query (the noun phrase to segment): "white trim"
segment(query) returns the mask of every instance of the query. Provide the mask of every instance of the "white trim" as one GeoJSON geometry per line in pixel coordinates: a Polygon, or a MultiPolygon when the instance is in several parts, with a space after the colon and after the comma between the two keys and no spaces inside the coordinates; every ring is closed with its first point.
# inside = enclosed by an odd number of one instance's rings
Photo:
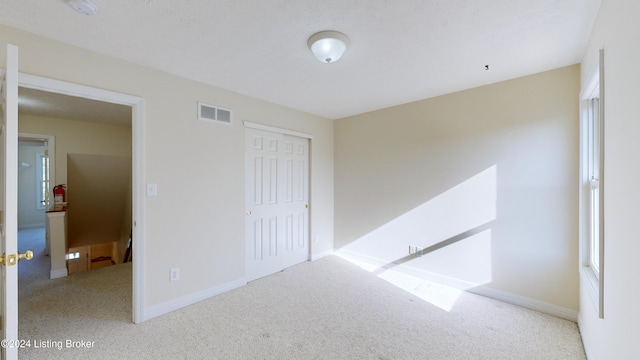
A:
{"type": "Polygon", "coordinates": [[[55,212],[48,212],[47,215],[49,217],[65,217],[66,215],[66,211],[57,211],[55,212]]]}
{"type": "MultiPolygon", "coordinates": [[[[25,224],[18,226],[18,230],[35,229],[42,228],[46,227],[46,223],[35,223],[31,224],[25,224]]],[[[44,214],[44,211],[43,212],[44,214]]]]}
{"type": "Polygon", "coordinates": [[[29,133],[25,133],[19,132],[18,137],[19,141],[23,140],[21,139],[39,140],[46,143],[46,148],[49,154],[49,185],[50,183],[49,197],[50,201],[53,201],[52,187],[56,185],[56,176],[55,167],[56,163],[55,158],[55,151],[56,147],[55,136],[51,135],[29,133]]]}
{"type": "Polygon", "coordinates": [[[604,318],[604,246],[605,242],[604,231],[605,224],[604,219],[604,195],[605,189],[604,182],[605,178],[604,173],[604,76],[604,50],[600,49],[599,54],[599,60],[597,65],[592,71],[582,88],[580,94],[580,106],[581,110],[579,128],[580,137],[579,190],[579,254],[580,266],[579,270],[581,286],[586,286],[586,292],[592,301],[599,317],[604,318]],[[590,145],[588,139],[589,135],[586,125],[591,113],[591,98],[599,98],[598,114],[600,127],[599,131],[601,139],[598,147],[600,152],[596,155],[600,158],[598,179],[599,183],[599,251],[599,272],[597,276],[591,266],[591,242],[590,227],[591,223],[590,206],[590,198],[589,157],[585,154],[590,145]]]}
{"type": "Polygon", "coordinates": [[[385,260],[345,250],[338,250],[335,254],[347,260],[354,259],[352,260],[360,261],[377,268],[381,268],[386,267],[406,274],[411,275],[475,294],[487,297],[514,305],[520,306],[554,316],[575,322],[577,321],[578,311],[562,307],[549,303],[498,290],[482,285],[480,285],[443,275],[426,271],[410,266],[402,264],[398,265],[385,260]]]}
{"type": "Polygon", "coordinates": [[[584,288],[587,295],[591,301],[594,307],[594,310],[597,312],[599,308],[599,285],[598,280],[595,275],[591,268],[587,266],[583,266],[580,270],[580,286],[584,288]]]}
{"type": "Polygon", "coordinates": [[[583,317],[581,313],[578,313],[577,323],[580,334],[585,352],[586,356],[589,357],[589,355],[593,355],[593,351],[594,351],[591,345],[592,344],[594,344],[589,336],[589,332],[587,331],[582,331],[585,327],[584,321],[583,317]]]}
{"type": "Polygon", "coordinates": [[[132,153],[133,159],[132,178],[133,224],[132,234],[134,241],[132,243],[133,257],[132,255],[133,289],[133,305],[132,314],[134,323],[139,323],[143,321],[145,309],[145,288],[144,284],[145,274],[145,270],[143,260],[146,252],[145,248],[146,240],[145,233],[146,227],[145,221],[146,205],[144,196],[146,188],[145,165],[145,122],[146,116],[144,99],[140,99],[138,103],[132,105],[132,153]]]}
{"type": "Polygon", "coordinates": [[[100,101],[131,106],[145,100],[139,97],[115,92],[63,81],[43,77],[24,73],[19,73],[18,81],[20,87],[73,96],[100,101]]]}
{"type": "Polygon", "coordinates": [[[331,249],[327,250],[317,253],[313,253],[312,252],[310,261],[316,261],[320,259],[334,254],[334,250],[332,247],[331,249]]]}
{"type": "Polygon", "coordinates": [[[550,315],[572,321],[577,323],[578,317],[578,311],[566,308],[549,303],[526,297],[506,292],[501,291],[485,286],[481,286],[475,288],[467,289],[468,292],[487,297],[515,305],[521,306],[533,310],[550,315]]]}
{"type": "Polygon", "coordinates": [[[53,268],[50,272],[50,279],[62,278],[68,276],[68,271],[65,267],[65,269],[61,269],[53,270],[53,268]]]}
{"type": "MultiPolygon", "coordinates": [[[[45,143],[45,147],[48,151],[49,163],[49,204],[44,205],[46,206],[50,205],[54,198],[53,193],[53,188],[56,184],[56,173],[55,169],[56,163],[55,159],[56,157],[56,147],[55,136],[51,135],[28,133],[19,133],[18,136],[19,141],[36,141],[45,143]]],[[[50,256],[50,242],[47,225],[45,219],[45,223],[42,227],[46,228],[45,254],[50,256]]]]}
{"type": "Polygon", "coordinates": [[[588,252],[584,251],[589,247],[589,228],[588,215],[589,193],[587,189],[587,185],[589,181],[588,172],[589,163],[586,154],[589,145],[588,136],[588,129],[585,125],[585,120],[588,115],[588,111],[587,101],[580,101],[581,110],[579,128],[579,177],[578,181],[579,197],[579,245],[579,257],[580,269],[589,264],[588,257],[588,252]]]}
{"type": "Polygon", "coordinates": [[[246,279],[242,278],[218,286],[195,293],[184,296],[156,305],[147,308],[143,321],[149,320],[156,317],[172,312],[223,293],[247,285],[246,279]]]}
{"type": "Polygon", "coordinates": [[[594,97],[599,97],[599,81],[600,79],[599,72],[600,74],[599,67],[596,67],[592,72],[589,77],[587,81],[582,88],[580,94],[580,100],[588,100],[594,97]]]}
{"type": "Polygon", "coordinates": [[[144,148],[145,100],[139,97],[72,83],[42,77],[28,74],[19,73],[18,82],[20,87],[35,89],[48,92],[57,93],[106,102],[132,106],[132,203],[133,239],[133,282],[132,319],[135,324],[144,320],[143,316],[145,308],[144,275],[145,225],[144,221],[145,205],[143,196],[145,187],[145,175],[144,148]]]}
{"type": "Polygon", "coordinates": [[[40,211],[45,210],[46,206],[45,202],[47,197],[48,189],[50,185],[50,181],[46,184],[45,193],[42,192],[43,188],[43,183],[45,183],[47,174],[42,170],[48,156],[49,155],[45,155],[45,151],[40,151],[36,153],[35,165],[36,173],[36,185],[34,189],[35,195],[35,202],[36,210],[40,211]]]}
{"type": "MultiPolygon", "coordinates": [[[[18,195],[18,135],[18,86],[17,82],[18,66],[18,47],[6,43],[6,52],[4,62],[7,70],[3,84],[2,95],[3,100],[2,105],[3,120],[1,125],[3,153],[3,185],[2,189],[3,205],[0,209],[2,211],[3,235],[2,251],[10,254],[17,253],[18,195]]],[[[1,299],[2,330],[0,332],[4,339],[13,339],[18,337],[18,296],[17,291],[18,285],[17,270],[18,266],[4,266],[2,272],[2,283],[3,293],[1,299]]],[[[3,347],[0,356],[4,359],[18,359],[17,348],[3,347]]]]}
{"type": "Polygon", "coordinates": [[[599,223],[600,240],[599,247],[598,291],[599,299],[598,304],[599,314],[599,318],[604,318],[604,292],[605,270],[605,196],[606,187],[605,178],[605,158],[606,138],[605,123],[606,119],[605,114],[605,109],[606,103],[605,99],[604,62],[604,49],[599,49],[599,87],[598,85],[599,98],[598,104],[600,131],[600,139],[599,155],[601,160],[599,164],[599,182],[600,186],[599,191],[599,223]]]}
{"type": "Polygon", "coordinates": [[[458,289],[464,290],[478,286],[478,284],[427,271],[411,266],[404,264],[396,264],[387,260],[382,259],[342,249],[335,252],[334,254],[349,261],[355,260],[354,264],[359,262],[380,269],[392,269],[408,275],[410,275],[435,282],[458,289]]]}
{"type": "Polygon", "coordinates": [[[313,139],[313,135],[308,133],[300,132],[292,130],[275,127],[267,125],[260,124],[247,121],[243,121],[244,127],[260,130],[278,133],[286,135],[296,136],[302,138],[313,139]]]}

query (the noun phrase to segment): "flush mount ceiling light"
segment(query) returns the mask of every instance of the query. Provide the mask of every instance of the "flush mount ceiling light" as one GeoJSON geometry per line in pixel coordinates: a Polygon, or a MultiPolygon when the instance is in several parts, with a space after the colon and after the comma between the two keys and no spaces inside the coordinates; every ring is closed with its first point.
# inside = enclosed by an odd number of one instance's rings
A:
{"type": "Polygon", "coordinates": [[[80,13],[84,15],[95,15],[98,9],[97,5],[90,0],[67,0],[67,4],[72,8],[80,13]]]}
{"type": "Polygon", "coordinates": [[[336,31],[322,31],[311,36],[308,40],[308,46],[318,60],[325,63],[331,63],[340,59],[350,44],[348,36],[336,31]]]}

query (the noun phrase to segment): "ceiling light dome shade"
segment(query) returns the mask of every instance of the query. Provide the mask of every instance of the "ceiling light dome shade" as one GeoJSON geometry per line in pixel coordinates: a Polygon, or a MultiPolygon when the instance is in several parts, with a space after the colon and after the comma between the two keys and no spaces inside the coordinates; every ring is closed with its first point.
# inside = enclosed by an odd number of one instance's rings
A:
{"type": "Polygon", "coordinates": [[[311,36],[308,41],[308,46],[318,60],[324,63],[331,63],[340,59],[350,44],[348,37],[340,32],[334,31],[322,31],[311,36]]]}
{"type": "Polygon", "coordinates": [[[98,9],[96,4],[89,0],[67,0],[67,4],[72,8],[80,13],[84,15],[88,15],[88,16],[96,14],[98,9]]]}

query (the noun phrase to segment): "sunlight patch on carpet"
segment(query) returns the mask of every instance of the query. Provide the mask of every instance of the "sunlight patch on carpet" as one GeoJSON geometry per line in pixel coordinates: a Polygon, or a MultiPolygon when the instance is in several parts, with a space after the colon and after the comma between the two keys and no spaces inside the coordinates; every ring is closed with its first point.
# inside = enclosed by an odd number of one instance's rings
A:
{"type": "Polygon", "coordinates": [[[425,273],[420,275],[410,273],[417,271],[402,266],[386,268],[368,259],[367,260],[344,251],[336,251],[335,255],[349,262],[370,273],[376,273],[378,278],[382,279],[399,288],[439,308],[448,312],[452,309],[464,289],[473,286],[454,287],[429,279],[429,275],[425,273]]]}
{"type": "Polygon", "coordinates": [[[426,301],[448,312],[453,308],[460,296],[463,290],[458,289],[442,284],[431,281],[415,276],[391,269],[383,272],[378,277],[426,301]]]}

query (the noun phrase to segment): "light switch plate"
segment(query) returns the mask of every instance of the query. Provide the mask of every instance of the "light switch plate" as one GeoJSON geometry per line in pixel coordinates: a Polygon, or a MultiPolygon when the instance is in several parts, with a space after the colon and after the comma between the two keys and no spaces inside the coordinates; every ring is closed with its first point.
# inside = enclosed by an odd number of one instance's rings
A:
{"type": "Polygon", "coordinates": [[[147,184],[147,196],[157,196],[157,184],[147,184]]]}
{"type": "Polygon", "coordinates": [[[180,269],[178,268],[172,268],[170,271],[170,282],[177,281],[180,279],[180,269]]]}

